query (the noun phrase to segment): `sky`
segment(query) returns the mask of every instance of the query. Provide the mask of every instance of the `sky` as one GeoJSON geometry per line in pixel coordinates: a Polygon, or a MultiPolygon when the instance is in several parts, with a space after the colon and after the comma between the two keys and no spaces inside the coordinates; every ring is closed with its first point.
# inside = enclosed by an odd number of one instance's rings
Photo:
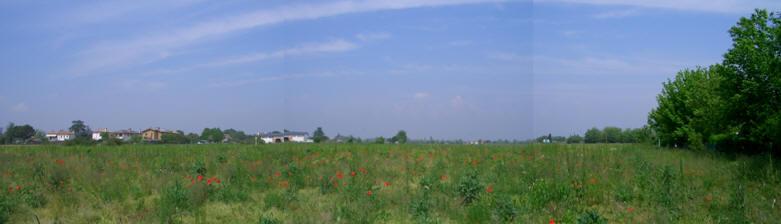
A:
{"type": "Polygon", "coordinates": [[[44,131],[66,130],[73,120],[82,120],[93,129],[144,129],[153,127],[199,133],[204,127],[232,128],[250,133],[286,130],[311,132],[321,126],[327,135],[352,135],[365,138],[393,135],[404,129],[412,139],[527,139],[549,134],[566,136],[584,133],[588,128],[610,126],[635,129],[644,125],[664,82],[679,70],[718,63],[732,43],[727,30],[756,7],[778,12],[781,2],[770,0],[658,0],[557,0],[285,1],[215,1],[193,0],[82,1],[50,2],[0,0],[0,121],[4,123],[27,124],[44,131]]]}

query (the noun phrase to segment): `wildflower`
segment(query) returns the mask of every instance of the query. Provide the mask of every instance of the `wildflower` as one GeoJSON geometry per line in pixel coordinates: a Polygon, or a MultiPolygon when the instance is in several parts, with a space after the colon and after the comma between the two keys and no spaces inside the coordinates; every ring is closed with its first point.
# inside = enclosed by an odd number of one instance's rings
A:
{"type": "Polygon", "coordinates": [[[221,183],[221,180],[217,179],[216,181],[217,183],[221,183]]]}
{"type": "Polygon", "coordinates": [[[492,192],[492,188],[491,187],[487,187],[487,190],[488,192],[492,192]]]}
{"type": "Polygon", "coordinates": [[[102,173],[105,171],[101,170],[99,172],[100,174],[104,174],[102,173]]]}
{"type": "Polygon", "coordinates": [[[187,179],[192,179],[190,175],[189,176],[188,174],[187,179]]]}
{"type": "Polygon", "coordinates": [[[591,178],[590,181],[591,183],[595,183],[596,182],[595,178],[591,178]]]}
{"type": "Polygon", "coordinates": [[[333,183],[333,185],[335,188],[338,184],[337,183],[333,183]]]}
{"type": "Polygon", "coordinates": [[[12,191],[13,189],[13,187],[9,187],[9,191],[12,191]]]}
{"type": "Polygon", "coordinates": [[[16,187],[17,190],[21,190],[21,187],[19,186],[16,187]]]}
{"type": "Polygon", "coordinates": [[[576,163],[576,167],[580,167],[580,163],[576,163]]]}
{"type": "Polygon", "coordinates": [[[343,175],[342,174],[338,174],[337,178],[338,177],[339,178],[343,178],[343,175]]]}
{"type": "Polygon", "coordinates": [[[386,187],[390,185],[390,183],[389,182],[385,182],[385,185],[386,187]]]}
{"type": "Polygon", "coordinates": [[[560,171],[560,168],[557,167],[556,170],[557,172],[560,171]]]}
{"type": "Polygon", "coordinates": [[[441,176],[443,177],[440,179],[445,180],[447,179],[446,176],[441,176]]]}
{"type": "Polygon", "coordinates": [[[331,176],[330,181],[334,181],[334,178],[332,177],[331,176]]]}
{"type": "Polygon", "coordinates": [[[707,201],[711,201],[711,197],[707,197],[707,199],[706,197],[707,201]]]}
{"type": "Polygon", "coordinates": [[[368,195],[371,195],[372,193],[372,191],[370,190],[369,191],[368,190],[366,194],[368,195]]]}
{"type": "Polygon", "coordinates": [[[629,207],[628,210],[630,212],[634,209],[631,207],[629,207]]]}
{"type": "Polygon", "coordinates": [[[351,172],[351,176],[355,176],[355,172],[351,172]]]}
{"type": "Polygon", "coordinates": [[[280,173],[278,172],[273,176],[278,177],[280,176],[280,173]]]}
{"type": "Polygon", "coordinates": [[[255,182],[256,179],[255,178],[251,178],[251,182],[255,182]]]}
{"type": "Polygon", "coordinates": [[[204,177],[203,175],[199,175],[197,179],[197,181],[202,181],[204,177]]]}
{"type": "Polygon", "coordinates": [[[555,224],[555,222],[553,218],[552,217],[549,221],[549,224],[555,224]]]}
{"type": "Polygon", "coordinates": [[[207,178],[207,182],[206,180],[207,184],[211,184],[212,182],[212,180],[208,179],[207,178]]]}

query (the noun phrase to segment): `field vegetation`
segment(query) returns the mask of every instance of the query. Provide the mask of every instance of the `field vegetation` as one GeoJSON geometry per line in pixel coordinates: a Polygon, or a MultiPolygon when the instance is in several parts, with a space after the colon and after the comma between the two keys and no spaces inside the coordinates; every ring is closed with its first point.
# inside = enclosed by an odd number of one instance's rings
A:
{"type": "Polygon", "coordinates": [[[196,223],[575,223],[768,223],[777,223],[781,218],[781,208],[776,207],[780,197],[778,165],[770,156],[730,156],[693,151],[669,149],[639,144],[436,145],[318,144],[278,144],[274,145],[137,145],[107,146],[8,146],[0,148],[0,187],[0,223],[196,223]]]}

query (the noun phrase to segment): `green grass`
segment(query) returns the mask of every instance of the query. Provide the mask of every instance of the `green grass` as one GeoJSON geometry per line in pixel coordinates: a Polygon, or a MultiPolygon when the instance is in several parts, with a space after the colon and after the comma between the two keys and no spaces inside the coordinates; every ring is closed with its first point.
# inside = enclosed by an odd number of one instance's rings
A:
{"type": "Polygon", "coordinates": [[[621,144],[598,145],[455,146],[449,145],[289,144],[255,146],[231,145],[145,145],[74,147],[47,146],[37,147],[0,147],[0,188],[0,223],[32,223],[37,218],[43,223],[404,223],[547,223],[552,218],[558,223],[738,223],[775,223],[781,220],[779,173],[769,156],[728,157],[705,153],[656,148],[652,146],[621,144]]]}

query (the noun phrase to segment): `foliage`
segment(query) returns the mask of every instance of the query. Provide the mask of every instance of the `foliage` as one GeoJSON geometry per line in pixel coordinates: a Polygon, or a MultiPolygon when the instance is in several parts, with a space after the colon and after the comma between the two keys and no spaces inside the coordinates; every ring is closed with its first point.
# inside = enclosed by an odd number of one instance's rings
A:
{"type": "Polygon", "coordinates": [[[181,134],[167,133],[163,133],[161,136],[161,142],[165,144],[188,144],[191,140],[185,136],[181,134]]]}
{"type": "Polygon", "coordinates": [[[76,138],[78,138],[84,140],[90,140],[92,132],[90,128],[83,121],[79,120],[75,120],[71,122],[73,123],[69,129],[72,133],[73,131],[76,138]]]}
{"type": "Polygon", "coordinates": [[[205,140],[211,143],[221,143],[222,141],[225,137],[223,132],[218,128],[204,128],[200,137],[202,139],[200,140],[205,140]]]}
{"type": "Polygon", "coordinates": [[[483,191],[483,185],[478,177],[478,173],[476,169],[472,169],[460,180],[457,187],[457,191],[462,198],[464,204],[469,204],[478,199],[480,195],[483,191]]]}
{"type": "Polygon", "coordinates": [[[325,134],[322,128],[323,127],[318,127],[313,133],[313,142],[318,143],[324,142],[329,139],[328,138],[325,134]]]}
{"type": "Polygon", "coordinates": [[[606,143],[616,143],[620,142],[620,138],[622,133],[622,129],[617,127],[614,127],[608,126],[604,128],[602,132],[605,144],[606,143]]]}
{"type": "Polygon", "coordinates": [[[131,135],[129,142],[135,144],[141,143],[143,140],[141,136],[137,135],[133,135],[132,137],[131,135]]]}
{"type": "Polygon", "coordinates": [[[22,126],[16,126],[12,123],[9,123],[3,134],[3,138],[6,144],[15,144],[22,143],[34,136],[36,134],[35,130],[31,126],[27,124],[22,126]]]}
{"type": "Polygon", "coordinates": [[[578,217],[577,223],[580,224],[605,224],[607,223],[607,219],[603,218],[605,217],[600,216],[597,210],[588,210],[578,217]]]}
{"type": "Polygon", "coordinates": [[[733,42],[732,47],[724,56],[722,75],[723,79],[720,86],[720,93],[725,102],[724,119],[729,133],[724,134],[738,133],[732,138],[721,135],[718,140],[732,141],[743,146],[742,150],[749,151],[756,151],[768,149],[772,146],[777,153],[781,147],[781,142],[777,142],[781,137],[781,14],[758,9],[748,18],[742,17],[738,23],[729,30],[733,42]]]}
{"type": "Polygon", "coordinates": [[[392,143],[396,143],[405,144],[408,140],[408,138],[406,133],[404,130],[400,130],[395,136],[390,139],[391,144],[392,143]]]}
{"type": "Polygon", "coordinates": [[[603,140],[604,140],[602,131],[595,127],[586,131],[584,139],[585,144],[586,143],[594,143],[603,142],[603,140]]]}
{"type": "Polygon", "coordinates": [[[88,139],[80,138],[73,138],[75,139],[71,139],[64,142],[65,146],[87,146],[96,145],[94,144],[98,143],[90,138],[88,139]]]}
{"type": "Polygon", "coordinates": [[[581,136],[577,135],[572,135],[567,138],[566,141],[568,144],[579,143],[583,142],[583,138],[581,136]]]}
{"type": "Polygon", "coordinates": [[[385,138],[380,136],[381,137],[377,137],[374,142],[376,144],[384,144],[385,142],[385,138]]]}

